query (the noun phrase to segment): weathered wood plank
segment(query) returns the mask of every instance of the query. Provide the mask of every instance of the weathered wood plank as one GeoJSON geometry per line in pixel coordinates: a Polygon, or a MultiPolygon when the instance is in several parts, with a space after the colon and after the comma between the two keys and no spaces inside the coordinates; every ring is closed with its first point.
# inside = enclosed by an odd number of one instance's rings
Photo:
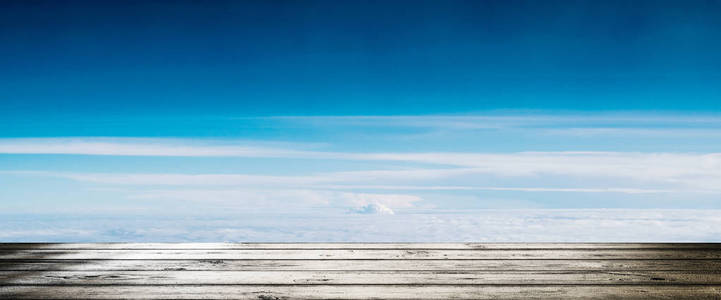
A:
{"type": "Polygon", "coordinates": [[[721,271],[714,272],[642,271],[626,271],[622,272],[600,271],[594,272],[584,271],[498,272],[437,270],[435,271],[307,271],[226,271],[222,272],[212,271],[66,271],[36,272],[6,271],[0,272],[0,285],[169,285],[187,285],[191,284],[210,285],[271,284],[275,285],[294,284],[423,284],[467,285],[471,284],[494,285],[504,285],[593,284],[598,285],[631,284],[658,285],[671,284],[721,284],[721,271]]]}
{"type": "Polygon", "coordinates": [[[455,270],[522,271],[597,270],[618,271],[633,270],[662,271],[667,270],[674,271],[721,270],[721,260],[346,260],[173,260],[164,260],[26,260],[22,261],[8,260],[0,260],[0,270],[31,271],[64,271],[68,270],[87,271],[161,271],[176,270],[199,271],[287,271],[310,270],[371,270],[419,270],[455,270]]]}
{"type": "Polygon", "coordinates": [[[177,259],[324,259],[721,259],[721,250],[658,250],[652,249],[630,250],[610,250],[606,249],[592,250],[340,250],[336,249],[320,250],[259,250],[254,250],[4,250],[0,251],[0,259],[134,259],[166,259],[170,257],[177,259]]]}
{"type": "Polygon", "coordinates": [[[283,249],[287,250],[302,249],[374,249],[382,250],[397,249],[433,249],[442,250],[446,249],[453,250],[493,249],[503,250],[540,249],[554,250],[571,249],[721,249],[721,243],[0,243],[0,250],[44,249],[49,250],[129,250],[133,249],[144,250],[190,250],[194,249],[209,250],[229,250],[236,249],[240,250],[259,249],[283,249]]]}
{"type": "Polygon", "coordinates": [[[372,285],[299,285],[287,286],[269,285],[247,286],[201,286],[0,286],[0,298],[17,299],[36,299],[41,298],[64,299],[114,299],[121,298],[144,299],[380,299],[537,299],[541,298],[552,299],[717,299],[721,296],[721,286],[694,285],[664,286],[561,286],[444,286],[422,285],[418,286],[398,285],[386,285],[382,286],[372,285]]]}
{"type": "Polygon", "coordinates": [[[385,298],[390,299],[531,299],[544,298],[555,299],[612,298],[721,299],[721,244],[453,244],[266,244],[227,243],[215,244],[112,244],[0,244],[0,298],[27,299],[49,298],[90,299],[132,298],[149,299],[173,298],[240,299],[277,299],[289,298],[322,299],[334,298],[355,299],[385,298]]]}

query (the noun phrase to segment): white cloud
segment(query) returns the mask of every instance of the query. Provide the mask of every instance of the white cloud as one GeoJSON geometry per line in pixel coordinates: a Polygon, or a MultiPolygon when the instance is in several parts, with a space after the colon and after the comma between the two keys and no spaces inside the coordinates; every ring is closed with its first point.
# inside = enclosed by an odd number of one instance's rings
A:
{"type": "Polygon", "coordinates": [[[328,189],[351,190],[363,189],[372,190],[408,190],[431,191],[507,191],[530,192],[559,192],[582,193],[616,193],[639,194],[668,193],[672,193],[689,192],[684,190],[664,189],[623,188],[556,188],[534,187],[500,187],[478,186],[439,186],[419,185],[415,186],[411,185],[320,185],[319,188],[328,189]]]}
{"type": "Polygon", "coordinates": [[[264,209],[284,210],[314,207],[326,207],[357,208],[372,205],[389,208],[413,208],[415,202],[423,201],[420,196],[402,194],[362,193],[300,189],[266,189],[250,188],[246,189],[214,190],[210,189],[153,190],[130,191],[128,198],[139,200],[159,200],[190,201],[206,203],[214,205],[222,205],[251,210],[264,209]]]}
{"type": "Polygon", "coordinates": [[[712,137],[716,138],[721,137],[721,129],[695,128],[613,128],[593,127],[595,128],[559,128],[539,130],[539,133],[553,135],[573,137],[590,137],[613,136],[622,136],[626,137],[630,136],[639,137],[667,138],[671,137],[676,138],[705,138],[712,137]]]}
{"type": "Polygon", "coordinates": [[[721,242],[721,210],[605,209],[536,210],[501,210],[441,211],[410,213],[397,211],[393,218],[371,214],[349,214],[342,209],[335,213],[279,214],[258,212],[211,215],[199,210],[196,215],[168,216],[117,215],[112,218],[95,215],[61,215],[45,217],[36,215],[18,216],[11,218],[0,218],[0,238],[7,242],[45,242],[49,241],[68,242],[259,242],[491,242],[721,242]]]}
{"type": "Polygon", "coordinates": [[[293,189],[281,190],[245,189],[221,190],[199,189],[183,189],[181,190],[160,190],[140,191],[130,192],[128,199],[188,201],[208,203],[210,205],[224,204],[243,209],[293,208],[313,206],[325,206],[336,200],[332,195],[324,192],[309,190],[297,190],[293,189]]]}
{"type": "Polygon", "coordinates": [[[368,204],[358,208],[354,208],[350,210],[350,212],[360,214],[365,214],[388,215],[395,215],[394,211],[389,208],[388,207],[378,203],[371,203],[373,204],[368,204]]]}
{"type": "MultiPolygon", "coordinates": [[[[302,159],[313,158],[324,159],[409,162],[461,167],[466,169],[427,170],[421,169],[406,171],[406,176],[443,176],[449,173],[486,173],[504,176],[523,176],[541,174],[553,174],[591,176],[606,176],[690,183],[712,181],[717,184],[721,178],[721,153],[700,154],[688,153],[583,152],[530,152],[508,153],[465,153],[449,152],[427,153],[358,153],[299,151],[283,149],[217,145],[195,145],[191,140],[182,145],[178,140],[169,143],[162,139],[148,141],[141,143],[133,141],[129,142],[122,139],[115,141],[107,141],[64,139],[1,139],[0,144],[0,153],[25,153],[116,155],[198,156],[280,157],[302,159]],[[689,176],[701,181],[688,180],[689,176]]],[[[398,175],[399,171],[367,171],[363,172],[350,172],[346,175],[371,177],[376,176],[383,177],[383,173],[393,172],[398,175]]]]}
{"type": "MultiPolygon", "coordinates": [[[[556,186],[557,191],[590,192],[635,192],[673,190],[682,190],[698,192],[721,192],[721,153],[652,153],[630,152],[526,152],[504,153],[442,152],[397,152],[375,153],[305,151],[281,148],[240,146],[228,142],[166,139],[60,139],[0,139],[0,153],[35,153],[150,156],[226,156],[301,159],[319,159],[345,161],[372,161],[406,163],[415,164],[414,168],[387,170],[370,170],[284,176],[241,174],[88,174],[77,173],[47,174],[70,179],[110,184],[158,185],[214,185],[253,184],[293,186],[302,186],[339,183],[402,185],[421,182],[425,185],[444,178],[469,178],[474,175],[483,174],[502,178],[515,177],[554,179],[559,182],[567,182],[568,178],[592,180],[596,182],[625,181],[631,180],[634,186],[556,186]]],[[[535,187],[520,186],[513,188],[530,190],[535,187]]],[[[500,186],[488,188],[509,188],[500,186]]]]}
{"type": "MultiPolygon", "coordinates": [[[[531,152],[485,153],[481,150],[468,152],[354,152],[320,151],[318,145],[225,140],[148,138],[0,138],[0,154],[45,154],[167,157],[240,157],[297,160],[331,160],[334,168],[376,165],[382,170],[300,171],[296,168],[292,176],[279,169],[269,175],[200,173],[196,174],[152,173],[95,173],[52,171],[0,171],[0,175],[40,176],[62,178],[85,183],[82,187],[115,195],[114,201],[76,193],[83,201],[95,200],[111,214],[118,214],[114,207],[179,212],[185,214],[204,208],[215,213],[239,213],[227,219],[215,219],[211,225],[199,220],[187,220],[179,229],[173,226],[182,223],[150,219],[134,224],[120,221],[106,225],[100,220],[76,223],[57,223],[57,232],[52,231],[52,220],[44,220],[42,226],[25,228],[29,221],[16,226],[0,217],[0,236],[3,240],[46,241],[53,239],[79,240],[188,241],[467,241],[721,241],[719,210],[601,210],[435,211],[431,213],[410,213],[420,208],[447,202],[449,207],[497,207],[493,206],[472,206],[483,194],[474,191],[542,193],[620,193],[613,199],[641,199],[639,207],[717,207],[714,198],[721,190],[721,153],[563,152],[531,152]],[[287,219],[276,214],[303,211],[310,213],[287,219]],[[379,214],[396,214],[391,218],[374,216],[379,214]],[[262,216],[242,215],[251,210],[262,216]],[[466,200],[448,200],[456,196],[466,200]]],[[[616,115],[441,116],[279,117],[267,118],[310,129],[323,128],[336,133],[350,127],[365,134],[388,128],[412,128],[387,132],[387,141],[404,134],[464,132],[446,139],[463,139],[483,130],[512,129],[511,133],[562,135],[566,138],[606,136],[691,137],[698,141],[721,135],[721,118],[714,116],[646,116],[616,115]]],[[[529,207],[522,201],[552,202],[542,195],[504,193],[501,197],[521,195],[509,207],[529,207]]],[[[581,205],[599,199],[610,199],[602,195],[563,196],[562,206],[580,199],[581,205]]],[[[25,192],[20,185],[13,194],[6,193],[5,200],[25,192]]],[[[58,207],[73,201],[54,199],[58,207]]],[[[373,149],[404,149],[396,146],[373,149]]],[[[22,200],[0,201],[6,204],[22,200]]],[[[416,151],[432,148],[418,147],[416,151]]]]}
{"type": "Polygon", "coordinates": [[[93,173],[72,173],[52,172],[44,174],[51,176],[58,177],[81,181],[110,184],[135,185],[167,185],[190,186],[214,186],[245,185],[288,186],[305,185],[330,181],[333,179],[320,176],[274,176],[242,174],[148,174],[139,173],[137,174],[93,173]]]}
{"type": "Polygon", "coordinates": [[[718,191],[721,187],[721,153],[704,154],[601,152],[523,152],[504,154],[451,153],[398,153],[368,154],[362,155],[367,159],[417,162],[450,165],[466,168],[465,172],[491,174],[499,176],[578,176],[634,179],[643,182],[652,182],[681,185],[699,189],[718,191]]]}
{"type": "MultiPolygon", "coordinates": [[[[458,178],[462,176],[471,176],[475,173],[487,173],[487,170],[463,169],[435,169],[425,170],[419,170],[334,172],[303,176],[275,176],[244,174],[169,174],[87,173],[46,172],[36,171],[0,171],[0,174],[58,177],[78,181],[104,184],[142,186],[174,186],[221,187],[225,186],[246,187],[256,189],[260,187],[282,189],[343,190],[395,190],[418,191],[497,191],[542,192],[599,193],[649,194],[656,193],[717,193],[721,190],[707,189],[700,189],[692,190],[681,188],[605,187],[555,187],[503,186],[435,185],[429,184],[401,185],[393,184],[394,181],[424,181],[448,178],[458,178]],[[363,184],[367,182],[374,182],[386,184],[363,184]]],[[[210,192],[214,190],[200,190],[210,192]]]]}
{"type": "Polygon", "coordinates": [[[315,126],[319,127],[330,126],[365,127],[410,127],[425,128],[433,130],[462,130],[519,128],[520,129],[543,129],[565,127],[606,127],[621,130],[633,130],[645,127],[660,130],[668,129],[672,130],[697,127],[709,127],[721,129],[721,116],[712,114],[703,115],[655,114],[645,114],[634,112],[597,113],[570,113],[566,114],[560,113],[549,114],[542,111],[508,111],[482,115],[428,115],[416,116],[412,115],[398,116],[300,116],[270,117],[265,119],[294,122],[303,126],[315,126]]]}
{"type": "Polygon", "coordinates": [[[225,144],[219,141],[206,142],[201,140],[154,138],[156,139],[146,138],[6,138],[0,140],[0,153],[13,154],[59,154],[92,155],[139,156],[176,156],[199,157],[285,157],[312,156],[312,153],[276,148],[225,144]]]}
{"type": "Polygon", "coordinates": [[[403,208],[407,208],[412,207],[414,202],[420,201],[423,199],[415,195],[392,194],[383,194],[361,193],[357,193],[342,192],[338,196],[347,202],[356,206],[379,205],[384,207],[403,208]]]}

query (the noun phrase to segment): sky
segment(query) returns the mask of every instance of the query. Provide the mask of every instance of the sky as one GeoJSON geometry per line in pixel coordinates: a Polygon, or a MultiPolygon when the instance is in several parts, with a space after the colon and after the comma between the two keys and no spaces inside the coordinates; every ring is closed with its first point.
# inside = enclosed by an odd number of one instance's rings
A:
{"type": "Polygon", "coordinates": [[[721,1],[17,1],[0,1],[0,241],[498,241],[721,241],[721,136],[721,1]]]}

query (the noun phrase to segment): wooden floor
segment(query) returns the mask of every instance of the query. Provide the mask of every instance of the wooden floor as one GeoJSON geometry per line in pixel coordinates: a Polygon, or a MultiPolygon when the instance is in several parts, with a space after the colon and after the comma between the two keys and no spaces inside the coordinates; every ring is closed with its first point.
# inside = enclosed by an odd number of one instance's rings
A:
{"type": "Polygon", "coordinates": [[[0,299],[96,299],[124,298],[175,299],[179,298],[206,299],[370,299],[459,299],[614,298],[721,299],[721,244],[385,244],[242,244],[0,244],[0,299]]]}

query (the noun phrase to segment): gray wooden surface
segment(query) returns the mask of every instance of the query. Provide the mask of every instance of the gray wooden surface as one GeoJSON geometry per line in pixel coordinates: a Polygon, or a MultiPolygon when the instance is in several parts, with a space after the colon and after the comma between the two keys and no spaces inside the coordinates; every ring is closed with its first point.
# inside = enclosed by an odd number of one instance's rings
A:
{"type": "Polygon", "coordinates": [[[175,299],[372,299],[536,299],[591,298],[614,299],[622,298],[721,299],[721,244],[475,244],[471,243],[419,244],[313,244],[309,243],[263,244],[230,243],[226,244],[0,244],[0,299],[116,299],[120,298],[175,299]]]}

